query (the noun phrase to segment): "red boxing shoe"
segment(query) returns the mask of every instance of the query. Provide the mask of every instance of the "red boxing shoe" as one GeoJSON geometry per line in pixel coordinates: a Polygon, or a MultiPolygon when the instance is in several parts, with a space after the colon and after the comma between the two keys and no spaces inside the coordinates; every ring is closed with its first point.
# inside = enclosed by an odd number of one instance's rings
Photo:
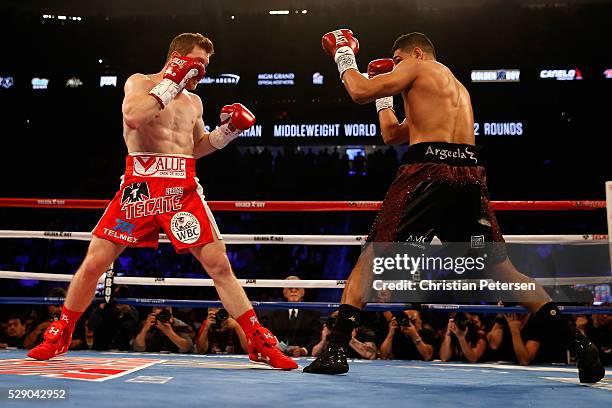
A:
{"type": "Polygon", "coordinates": [[[263,327],[258,327],[248,339],[249,357],[251,362],[259,364],[265,364],[278,369],[288,370],[297,369],[298,367],[296,362],[281,352],[276,346],[278,342],[275,336],[267,329],[263,327]]]}
{"type": "Polygon", "coordinates": [[[56,320],[48,326],[43,336],[44,340],[43,342],[28,352],[27,356],[39,360],[48,360],[56,356],[67,352],[71,343],[73,329],[69,328],[65,322],[61,320],[56,320]]]}

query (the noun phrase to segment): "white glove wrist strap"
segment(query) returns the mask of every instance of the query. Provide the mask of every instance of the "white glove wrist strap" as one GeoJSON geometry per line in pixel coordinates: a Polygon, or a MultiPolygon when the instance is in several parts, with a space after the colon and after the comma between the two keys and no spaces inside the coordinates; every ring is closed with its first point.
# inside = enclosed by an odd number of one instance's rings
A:
{"type": "Polygon", "coordinates": [[[219,150],[223,148],[233,140],[238,137],[241,132],[240,130],[231,131],[228,124],[224,124],[212,131],[209,135],[209,141],[212,146],[219,150]]]}
{"type": "Polygon", "coordinates": [[[340,75],[340,78],[342,78],[343,73],[347,70],[352,68],[358,71],[358,68],[353,50],[349,46],[344,46],[337,49],[334,58],[337,64],[340,75]]]}
{"type": "Polygon", "coordinates": [[[149,94],[155,97],[163,106],[164,109],[178,94],[181,90],[178,84],[173,81],[169,79],[164,79],[149,92],[149,94]]]}
{"type": "Polygon", "coordinates": [[[377,113],[384,109],[390,109],[394,110],[393,105],[393,98],[394,97],[390,96],[388,97],[380,98],[375,101],[377,113]]]}

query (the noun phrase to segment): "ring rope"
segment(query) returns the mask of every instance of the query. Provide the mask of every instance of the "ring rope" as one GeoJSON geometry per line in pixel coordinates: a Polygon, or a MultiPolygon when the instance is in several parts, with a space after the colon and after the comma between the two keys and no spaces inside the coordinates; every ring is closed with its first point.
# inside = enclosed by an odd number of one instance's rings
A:
{"type": "MultiPolygon", "coordinates": [[[[226,244],[236,245],[247,244],[313,245],[361,245],[365,240],[366,236],[360,235],[304,235],[256,234],[224,234],[223,237],[226,244]]],[[[545,244],[556,243],[574,243],[588,241],[607,241],[608,235],[603,234],[576,234],[572,235],[507,235],[503,237],[507,243],[541,243],[545,244]]],[[[39,239],[59,239],[85,241],[90,241],[92,237],[91,232],[47,231],[7,230],[0,230],[0,238],[39,239]]],[[[159,242],[166,243],[170,242],[165,234],[160,234],[159,242]]],[[[434,244],[439,244],[440,240],[433,240],[434,244]]]]}
{"type": "MultiPolygon", "coordinates": [[[[343,289],[347,280],[295,280],[273,279],[238,279],[239,284],[246,288],[299,288],[322,289],[343,289]]],[[[215,282],[211,279],[193,278],[136,277],[114,276],[114,283],[119,284],[147,286],[182,286],[213,287],[215,282]]],[[[534,278],[538,283],[544,286],[587,285],[594,285],[612,283],[612,276],[595,276],[591,277],[534,278]]],[[[62,282],[70,282],[73,277],[73,274],[60,274],[16,271],[0,270],[0,279],[13,279],[38,280],[62,282]]],[[[105,275],[99,278],[98,283],[104,283],[105,275]]],[[[463,282],[469,282],[473,280],[462,279],[463,282]]]]}
{"type": "MultiPolygon", "coordinates": [[[[212,211],[230,211],[303,212],[310,211],[314,212],[327,211],[376,211],[380,209],[381,201],[255,201],[207,201],[212,211]]],[[[595,200],[563,200],[561,201],[491,201],[493,209],[499,211],[561,211],[592,210],[606,208],[606,202],[595,200]]],[[[77,209],[104,209],[109,205],[110,200],[88,199],[24,198],[0,198],[0,207],[54,208],[77,209]]]]}
{"type": "MultiPolygon", "coordinates": [[[[447,304],[422,304],[421,308],[439,312],[460,311],[471,313],[493,314],[500,313],[524,313],[528,312],[522,307],[518,306],[511,307],[492,305],[469,305],[447,304]]],[[[203,301],[168,299],[120,298],[115,302],[135,306],[163,306],[200,308],[217,307],[224,307],[220,301],[203,301]]],[[[325,310],[336,309],[341,305],[339,303],[321,302],[269,302],[251,301],[252,306],[265,309],[288,309],[292,308],[325,310]]],[[[58,297],[0,297],[0,304],[63,304],[64,298],[58,297]]],[[[612,314],[612,307],[560,306],[559,309],[565,314],[612,314]]],[[[369,303],[363,309],[367,311],[399,311],[415,307],[409,303],[369,303]]],[[[94,303],[104,302],[104,298],[95,298],[94,303]]]]}

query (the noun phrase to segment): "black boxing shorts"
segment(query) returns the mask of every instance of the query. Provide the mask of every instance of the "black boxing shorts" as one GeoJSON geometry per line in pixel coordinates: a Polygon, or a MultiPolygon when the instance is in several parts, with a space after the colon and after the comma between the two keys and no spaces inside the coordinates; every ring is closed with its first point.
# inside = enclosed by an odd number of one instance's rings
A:
{"type": "Polygon", "coordinates": [[[479,165],[479,159],[475,147],[471,145],[436,142],[427,142],[410,145],[405,159],[387,193],[367,238],[367,242],[410,242],[427,244],[436,236],[443,242],[460,242],[483,247],[485,243],[502,243],[490,246],[493,253],[489,253],[489,262],[501,262],[507,258],[503,237],[490,202],[487,188],[485,169],[479,165]]]}

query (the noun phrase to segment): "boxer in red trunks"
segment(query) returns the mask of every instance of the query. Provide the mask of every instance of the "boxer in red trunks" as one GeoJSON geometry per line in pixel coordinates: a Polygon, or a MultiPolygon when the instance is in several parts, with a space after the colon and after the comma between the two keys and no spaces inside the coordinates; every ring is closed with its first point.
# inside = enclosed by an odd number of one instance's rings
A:
{"type": "Polygon", "coordinates": [[[250,360],[282,369],[296,369],[298,364],[278,350],[276,337],[259,323],[251,304],[232,271],[223,241],[195,173],[195,160],[221,149],[255,123],[255,117],[247,108],[238,103],[221,108],[221,126],[209,133],[205,129],[202,117],[203,109],[201,99],[193,91],[204,74],[214,50],[212,42],[201,34],[185,33],[174,38],[170,45],[165,66],[160,72],[151,75],[133,74],[126,82],[122,109],[125,141],[129,152],[120,188],[93,232],[93,237],[84,260],[72,279],[65,301],[60,319],[51,324],[45,332],[43,342],[29,352],[28,356],[40,360],[47,360],[68,350],[75,324],[94,296],[98,279],[126,247],[156,247],[160,228],[164,230],[178,253],[190,252],[196,257],[213,280],[224,307],[238,322],[247,336],[250,360]]]}
{"type": "MultiPolygon", "coordinates": [[[[342,29],[325,34],[322,40],[323,48],[335,61],[346,89],[355,102],[363,104],[375,101],[384,142],[391,145],[409,143],[406,163],[401,167],[383,202],[361,255],[347,282],[342,297],[339,313],[326,350],[303,371],[310,373],[339,374],[349,371],[345,351],[353,329],[359,326],[359,314],[371,289],[373,243],[394,242],[429,243],[436,234],[443,242],[469,242],[477,238],[478,247],[493,248],[486,253],[489,272],[507,282],[534,282],[518,272],[506,255],[502,235],[489,202],[484,168],[480,164],[475,148],[473,112],[469,93],[448,68],[436,61],[434,45],[423,33],[411,33],[399,37],[392,48],[393,58],[374,60],[368,66],[368,80],[359,72],[355,57],[359,49],[359,43],[350,30],[342,29]],[[393,109],[393,97],[396,93],[402,95],[407,118],[399,122],[393,109]]],[[[580,382],[598,382],[605,374],[595,346],[574,327],[561,317],[558,309],[541,286],[536,286],[534,300],[520,301],[547,333],[558,336],[576,351],[580,382]]],[[[525,355],[538,352],[525,349],[525,355]]]]}

